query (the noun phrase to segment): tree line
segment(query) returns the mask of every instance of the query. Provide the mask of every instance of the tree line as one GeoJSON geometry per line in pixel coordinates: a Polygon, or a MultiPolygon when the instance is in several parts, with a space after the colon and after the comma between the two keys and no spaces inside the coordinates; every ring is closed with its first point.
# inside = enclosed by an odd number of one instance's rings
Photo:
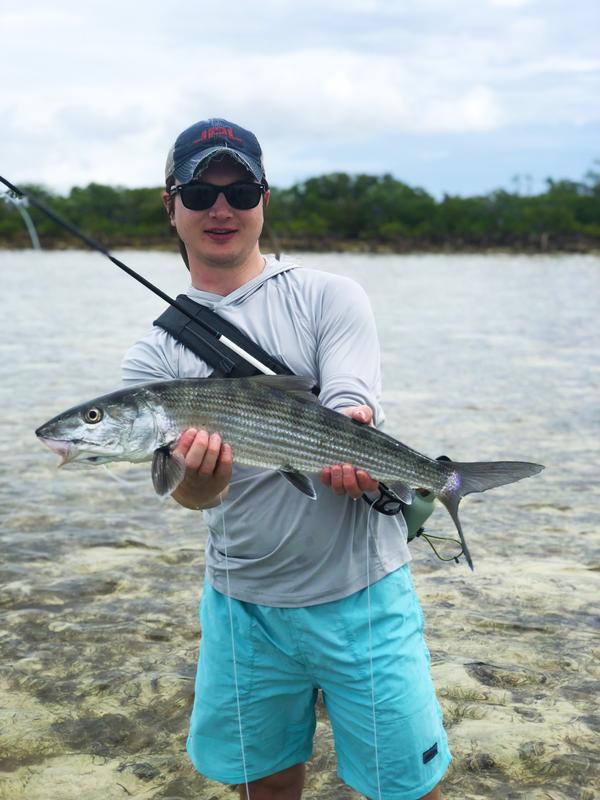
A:
{"type": "MultiPolygon", "coordinates": [[[[350,250],[354,249],[380,251],[506,249],[539,251],[552,250],[587,250],[600,248],[600,173],[591,169],[581,181],[547,179],[545,191],[535,195],[499,190],[484,195],[469,197],[446,195],[437,200],[423,189],[412,187],[388,174],[377,176],[337,172],[307,179],[288,188],[272,188],[263,236],[265,249],[350,250]]],[[[75,187],[66,195],[57,194],[42,186],[29,185],[24,188],[89,235],[110,247],[175,248],[176,243],[160,199],[161,188],[123,188],[92,183],[84,188],[75,187]]],[[[0,245],[6,248],[30,247],[30,240],[19,211],[0,194],[0,245]]],[[[29,212],[35,224],[43,248],[78,246],[72,237],[35,208],[29,207],[29,212]]]]}

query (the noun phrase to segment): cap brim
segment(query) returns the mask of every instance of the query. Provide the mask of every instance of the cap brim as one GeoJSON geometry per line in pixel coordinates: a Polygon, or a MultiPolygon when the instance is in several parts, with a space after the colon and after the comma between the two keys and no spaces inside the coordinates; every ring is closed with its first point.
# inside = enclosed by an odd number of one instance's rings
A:
{"type": "Polygon", "coordinates": [[[227,155],[236,160],[249,170],[258,181],[262,181],[264,177],[263,169],[260,163],[254,159],[230,147],[222,146],[218,146],[202,152],[191,157],[173,173],[174,177],[179,181],[183,183],[190,181],[195,176],[203,169],[207,167],[209,162],[217,155],[227,155]]]}

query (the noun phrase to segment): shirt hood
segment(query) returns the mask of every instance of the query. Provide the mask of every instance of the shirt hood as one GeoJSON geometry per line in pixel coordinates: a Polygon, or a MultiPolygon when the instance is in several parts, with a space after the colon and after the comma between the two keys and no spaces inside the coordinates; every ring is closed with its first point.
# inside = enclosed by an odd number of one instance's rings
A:
{"type": "Polygon", "coordinates": [[[261,273],[229,294],[224,296],[214,293],[201,290],[191,285],[187,289],[186,293],[191,299],[216,311],[223,308],[240,304],[259,289],[262,285],[275,276],[292,269],[298,268],[298,264],[285,259],[278,261],[273,254],[265,257],[265,266],[261,273]]]}

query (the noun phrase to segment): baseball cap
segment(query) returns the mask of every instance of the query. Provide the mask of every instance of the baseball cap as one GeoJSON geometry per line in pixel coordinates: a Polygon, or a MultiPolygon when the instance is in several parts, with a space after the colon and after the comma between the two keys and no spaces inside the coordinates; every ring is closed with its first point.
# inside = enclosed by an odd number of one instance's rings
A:
{"type": "Polygon", "coordinates": [[[197,122],[179,134],[169,152],[165,169],[166,181],[173,177],[183,183],[190,181],[202,165],[206,165],[215,155],[225,153],[234,158],[247,168],[258,181],[264,181],[265,175],[261,147],[255,135],[238,125],[220,118],[212,118],[197,122]]]}

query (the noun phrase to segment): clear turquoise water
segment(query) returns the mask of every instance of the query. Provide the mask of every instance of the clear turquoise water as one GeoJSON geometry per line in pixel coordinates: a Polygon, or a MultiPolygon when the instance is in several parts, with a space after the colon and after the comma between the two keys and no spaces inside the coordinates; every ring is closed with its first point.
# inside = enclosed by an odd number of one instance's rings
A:
{"type": "MultiPolygon", "coordinates": [[[[548,466],[540,477],[464,501],[462,517],[476,566],[473,576],[462,566],[439,564],[422,541],[413,545],[415,579],[426,611],[434,674],[447,717],[455,761],[446,784],[447,798],[509,797],[546,797],[590,800],[598,788],[598,623],[600,491],[597,478],[600,432],[600,258],[593,256],[386,256],[301,254],[304,265],[347,274],[362,283],[372,300],[382,345],[387,429],[408,444],[434,456],[444,452],[459,460],[526,459],[548,466]]],[[[0,365],[0,644],[0,797],[21,800],[119,797],[221,798],[222,789],[195,776],[183,752],[197,646],[196,608],[202,579],[204,529],[200,517],[154,497],[146,466],[115,469],[126,484],[116,483],[103,470],[57,471],[56,458],[36,441],[33,429],[62,409],[117,386],[122,352],[157,316],[164,304],[96,253],[76,252],[0,252],[2,338],[0,365]]],[[[305,797],[355,797],[335,779],[330,731],[322,715],[305,797]]],[[[128,251],[121,258],[173,295],[184,288],[187,275],[177,255],[128,251]]],[[[430,532],[452,533],[443,508],[432,517],[430,532]]]]}

